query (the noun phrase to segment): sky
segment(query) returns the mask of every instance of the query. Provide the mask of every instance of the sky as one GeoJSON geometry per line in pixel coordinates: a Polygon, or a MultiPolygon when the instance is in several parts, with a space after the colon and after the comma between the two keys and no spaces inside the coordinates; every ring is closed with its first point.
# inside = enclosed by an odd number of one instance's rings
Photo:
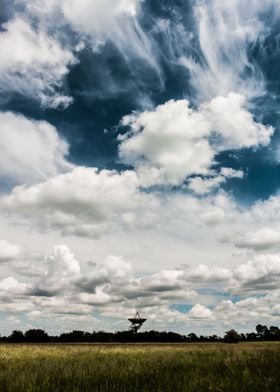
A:
{"type": "Polygon", "coordinates": [[[3,336],[15,329],[43,328],[52,335],[75,329],[116,331],[128,328],[127,318],[139,311],[147,320],[145,329],[169,330],[181,333],[222,334],[231,327],[243,332],[253,331],[257,324],[280,325],[280,133],[280,6],[278,0],[251,0],[250,5],[241,0],[4,0],[0,4],[0,331],[3,336]]]}

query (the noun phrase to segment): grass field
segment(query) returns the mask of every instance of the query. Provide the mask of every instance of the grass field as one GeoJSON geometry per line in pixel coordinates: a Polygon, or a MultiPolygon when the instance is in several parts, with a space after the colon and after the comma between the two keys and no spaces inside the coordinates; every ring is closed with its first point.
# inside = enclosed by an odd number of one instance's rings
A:
{"type": "Polygon", "coordinates": [[[280,343],[246,343],[234,345],[217,344],[156,345],[26,345],[0,345],[0,392],[56,392],[60,391],[69,392],[122,391],[177,392],[235,391],[262,392],[266,391],[273,392],[280,391],[280,343]]]}

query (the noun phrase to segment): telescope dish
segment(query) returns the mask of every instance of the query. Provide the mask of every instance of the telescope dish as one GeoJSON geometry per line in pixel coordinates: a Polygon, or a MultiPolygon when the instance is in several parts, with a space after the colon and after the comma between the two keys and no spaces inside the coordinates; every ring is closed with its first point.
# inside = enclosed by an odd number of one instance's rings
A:
{"type": "Polygon", "coordinates": [[[140,312],[137,312],[134,318],[129,318],[128,320],[131,324],[130,329],[132,332],[137,333],[138,331],[142,326],[147,319],[141,317],[139,313],[140,312]]]}

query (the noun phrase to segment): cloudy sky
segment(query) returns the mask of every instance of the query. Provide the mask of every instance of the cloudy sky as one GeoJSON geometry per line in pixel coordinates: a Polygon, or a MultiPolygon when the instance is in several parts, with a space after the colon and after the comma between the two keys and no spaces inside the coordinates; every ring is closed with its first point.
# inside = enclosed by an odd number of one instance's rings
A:
{"type": "Polygon", "coordinates": [[[280,6],[278,0],[251,0],[250,5],[241,0],[4,0],[0,5],[0,332],[7,335],[14,329],[43,328],[53,334],[74,329],[115,331],[127,328],[127,319],[138,310],[147,319],[146,328],[220,335],[231,326],[245,332],[254,329],[256,324],[278,325],[280,318],[280,133],[280,6]]]}

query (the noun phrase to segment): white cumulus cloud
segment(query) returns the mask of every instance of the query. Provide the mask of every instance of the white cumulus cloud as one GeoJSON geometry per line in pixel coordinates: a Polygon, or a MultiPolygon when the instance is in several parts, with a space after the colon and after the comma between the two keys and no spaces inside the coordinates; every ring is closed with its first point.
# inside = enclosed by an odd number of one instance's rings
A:
{"type": "MultiPolygon", "coordinates": [[[[121,125],[130,127],[129,133],[119,137],[120,143],[119,152],[122,160],[136,167],[143,185],[148,186],[155,184],[166,184],[179,185],[187,177],[193,175],[210,175],[217,153],[230,149],[237,149],[262,146],[268,145],[274,132],[273,127],[267,127],[255,121],[252,115],[246,108],[246,98],[239,94],[231,93],[227,96],[216,98],[209,102],[204,104],[196,110],[190,109],[188,100],[169,101],[153,110],[140,113],[135,113],[124,117],[121,125]]],[[[223,182],[225,177],[241,177],[241,173],[224,172],[223,177],[210,180],[206,186],[205,192],[223,182]]],[[[202,188],[200,180],[193,180],[193,188],[202,188]]]]}
{"type": "Polygon", "coordinates": [[[204,306],[200,305],[201,304],[197,304],[188,312],[188,316],[191,318],[198,319],[207,319],[211,318],[212,314],[212,311],[204,306]]]}
{"type": "Polygon", "coordinates": [[[254,259],[245,264],[241,265],[234,270],[234,275],[233,288],[240,291],[245,290],[256,291],[258,290],[263,291],[267,291],[278,288],[280,283],[280,257],[276,254],[261,254],[254,257],[254,259]]]}
{"type": "Polygon", "coordinates": [[[264,250],[276,248],[280,248],[280,232],[274,228],[265,227],[257,231],[251,232],[246,233],[241,237],[237,239],[235,243],[237,247],[242,248],[247,248],[257,250],[264,250]]]}
{"type": "Polygon", "coordinates": [[[44,121],[36,121],[28,119],[19,114],[8,112],[0,112],[0,178],[13,184],[30,183],[36,182],[69,170],[73,167],[66,159],[68,152],[68,143],[59,136],[56,129],[50,124],[44,121]]]}
{"type": "Polygon", "coordinates": [[[5,263],[19,258],[24,252],[24,248],[21,246],[20,245],[11,243],[5,240],[1,240],[0,243],[0,263],[4,262],[5,263]]]}
{"type": "Polygon", "coordinates": [[[150,226],[156,217],[153,212],[159,204],[154,196],[139,191],[139,181],[134,171],[126,171],[122,173],[107,170],[99,171],[93,168],[78,167],[68,173],[55,176],[44,182],[31,186],[19,186],[14,188],[11,194],[3,197],[0,202],[0,207],[6,211],[26,217],[42,229],[56,229],[65,234],[72,234],[91,237],[98,236],[114,228],[150,226]]]}
{"type": "Polygon", "coordinates": [[[219,188],[219,186],[227,181],[227,179],[237,178],[238,179],[242,179],[244,176],[244,172],[241,170],[236,170],[229,168],[222,168],[219,174],[217,174],[211,177],[201,178],[203,177],[195,177],[191,178],[188,182],[189,189],[193,191],[196,195],[205,195],[211,193],[215,189],[219,188]]]}
{"type": "Polygon", "coordinates": [[[226,96],[220,96],[215,98],[204,106],[206,117],[209,119],[213,133],[218,135],[221,139],[219,148],[222,150],[231,149],[236,149],[253,147],[264,146],[268,145],[275,130],[270,126],[266,126],[255,121],[252,114],[246,109],[246,96],[234,93],[231,93],[226,96]]]}
{"type": "Polygon", "coordinates": [[[172,100],[159,106],[154,111],[135,114],[124,117],[122,123],[126,126],[130,126],[131,130],[123,139],[120,146],[120,155],[123,160],[129,163],[140,167],[143,165],[152,169],[156,168],[159,172],[162,183],[180,184],[186,176],[194,174],[206,174],[214,159],[214,154],[207,139],[210,133],[211,129],[207,120],[204,115],[189,108],[189,102],[184,100],[176,101],[172,100]]]}

